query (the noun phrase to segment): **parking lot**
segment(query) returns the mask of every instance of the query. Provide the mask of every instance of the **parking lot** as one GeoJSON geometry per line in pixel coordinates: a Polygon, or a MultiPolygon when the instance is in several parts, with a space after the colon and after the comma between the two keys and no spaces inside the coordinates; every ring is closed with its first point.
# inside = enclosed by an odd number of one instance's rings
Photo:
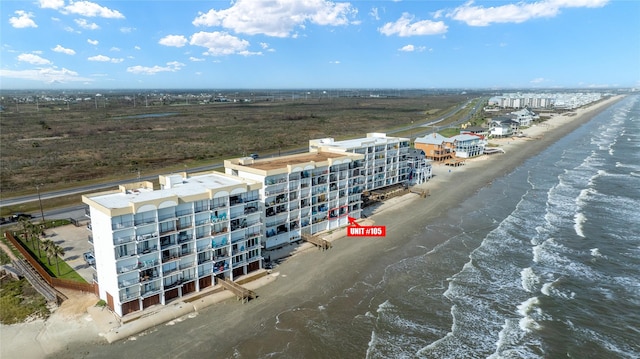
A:
{"type": "Polygon", "coordinates": [[[83,256],[84,252],[92,251],[92,245],[88,241],[88,237],[91,233],[85,225],[78,227],[71,225],[53,228],[46,230],[46,238],[53,241],[64,249],[65,253],[63,257],[66,263],[70,266],[88,282],[92,284],[95,269],[87,264],[83,256]]]}

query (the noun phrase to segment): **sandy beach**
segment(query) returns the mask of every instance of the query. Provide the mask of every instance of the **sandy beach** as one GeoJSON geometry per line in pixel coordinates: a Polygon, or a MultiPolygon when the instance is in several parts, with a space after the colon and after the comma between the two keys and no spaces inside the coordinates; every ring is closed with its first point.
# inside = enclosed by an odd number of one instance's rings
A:
{"type": "MultiPolygon", "coordinates": [[[[531,157],[574,130],[623,97],[617,96],[575,111],[570,115],[555,115],[545,122],[524,130],[524,137],[497,139],[489,142],[504,149],[504,153],[467,160],[462,167],[433,166],[434,177],[417,188],[428,190],[429,196],[424,199],[413,193],[391,199],[376,207],[368,209],[368,222],[386,226],[386,238],[368,238],[346,237],[344,229],[335,231],[324,238],[333,241],[333,249],[321,252],[308,244],[303,245],[290,257],[266,276],[246,286],[258,293],[259,298],[243,306],[231,298],[230,293],[221,293],[189,303],[172,303],[154,315],[124,324],[105,309],[94,306],[98,298],[91,294],[68,293],[69,298],[46,320],[37,320],[27,323],[0,326],[0,358],[41,358],[49,356],[77,357],[86,356],[94,350],[106,352],[109,343],[124,339],[131,340],[144,336],[153,326],[193,320],[206,311],[206,316],[216,316],[217,325],[232,327],[235,341],[240,342],[253,338],[260,330],[260,324],[286,308],[357,281],[364,273],[379,270],[377,260],[382,253],[392,258],[404,258],[410,254],[397,249],[412,241],[425,223],[436,218],[496,179],[510,172],[531,157]]],[[[181,356],[158,345],[157,351],[164,357],[181,356]]],[[[440,239],[434,238],[420,245],[431,248],[439,244],[440,239]]],[[[210,340],[225,339],[225,333],[211,333],[210,340]]],[[[153,356],[155,352],[149,351],[145,356],[153,356]]]]}

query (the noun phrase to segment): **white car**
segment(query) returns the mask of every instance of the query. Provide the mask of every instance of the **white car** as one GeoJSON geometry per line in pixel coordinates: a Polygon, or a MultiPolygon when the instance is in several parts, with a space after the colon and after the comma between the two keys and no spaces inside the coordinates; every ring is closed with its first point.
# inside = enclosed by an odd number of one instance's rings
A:
{"type": "Polygon", "coordinates": [[[92,252],[85,252],[83,255],[84,259],[86,263],[92,266],[95,265],[95,258],[92,252]]]}

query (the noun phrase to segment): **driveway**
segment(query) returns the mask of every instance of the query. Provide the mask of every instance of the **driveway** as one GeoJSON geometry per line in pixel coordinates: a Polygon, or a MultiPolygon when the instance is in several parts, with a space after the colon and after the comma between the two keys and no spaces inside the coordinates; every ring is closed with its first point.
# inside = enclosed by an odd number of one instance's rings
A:
{"type": "Polygon", "coordinates": [[[65,253],[63,257],[66,263],[82,276],[88,283],[92,283],[95,269],[87,264],[83,257],[83,253],[93,250],[91,243],[88,242],[88,237],[91,233],[85,225],[78,227],[71,224],[46,230],[46,238],[53,241],[64,249],[65,253]]]}

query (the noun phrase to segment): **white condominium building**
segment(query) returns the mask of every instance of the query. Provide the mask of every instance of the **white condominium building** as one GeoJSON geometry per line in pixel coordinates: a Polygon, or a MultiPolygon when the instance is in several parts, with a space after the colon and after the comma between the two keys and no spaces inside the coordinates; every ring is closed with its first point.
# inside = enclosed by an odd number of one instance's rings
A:
{"type": "Polygon", "coordinates": [[[348,225],[348,217],[361,218],[361,194],[364,190],[364,155],[360,154],[312,151],[308,153],[273,158],[253,159],[249,157],[225,160],[224,165],[227,174],[259,182],[264,186],[260,190],[263,206],[264,249],[268,250],[280,247],[286,244],[300,240],[303,234],[311,234],[348,225]]]}
{"type": "Polygon", "coordinates": [[[408,156],[410,147],[408,138],[394,137],[389,137],[382,133],[368,133],[367,137],[340,141],[336,141],[332,138],[316,139],[309,141],[309,147],[310,151],[317,150],[340,153],[354,153],[361,154],[365,157],[363,162],[365,170],[365,190],[370,191],[384,187],[400,183],[405,183],[409,178],[408,156]]]}
{"type": "Polygon", "coordinates": [[[121,316],[158,304],[165,304],[171,300],[216,284],[216,279],[227,278],[233,279],[261,268],[262,259],[261,255],[262,217],[260,194],[262,190],[262,183],[217,173],[196,174],[189,176],[183,173],[159,177],[161,189],[154,191],[152,182],[143,182],[121,185],[119,190],[92,194],[83,196],[83,202],[89,206],[99,295],[115,313],[121,316]]]}

